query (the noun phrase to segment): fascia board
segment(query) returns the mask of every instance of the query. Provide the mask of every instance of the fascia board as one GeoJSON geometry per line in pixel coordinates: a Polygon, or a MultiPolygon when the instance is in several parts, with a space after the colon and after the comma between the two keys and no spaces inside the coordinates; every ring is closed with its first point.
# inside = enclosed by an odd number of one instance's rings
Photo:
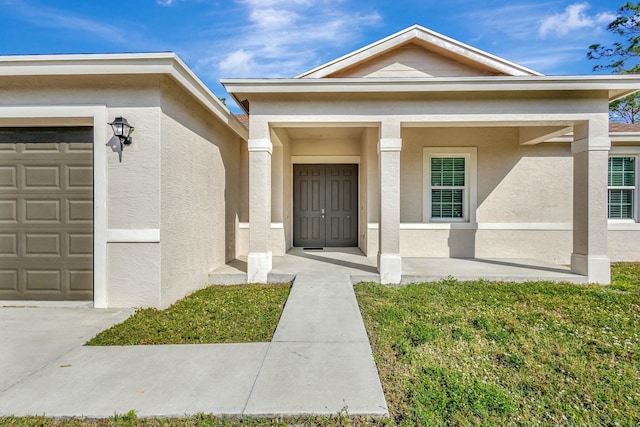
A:
{"type": "Polygon", "coordinates": [[[0,56],[0,76],[27,77],[32,76],[127,75],[146,75],[161,74],[168,75],[174,80],[220,120],[227,125],[237,134],[244,139],[248,139],[248,131],[208,88],[186,65],[175,53],[169,52],[160,53],[61,55],[30,55],[0,56]]]}
{"type": "Polygon", "coordinates": [[[451,52],[456,56],[466,57],[487,67],[511,75],[543,75],[538,72],[481,50],[418,25],[414,25],[329,62],[321,65],[294,77],[298,79],[307,78],[322,78],[341,70],[345,69],[397,47],[413,40],[417,40],[451,52]]]}
{"type": "Polygon", "coordinates": [[[420,27],[416,32],[416,37],[425,42],[439,47],[463,57],[468,55],[471,60],[509,75],[541,76],[544,74],[481,50],[456,40],[423,27],[420,27]]]}
{"type": "Polygon", "coordinates": [[[438,78],[402,79],[377,79],[371,78],[363,79],[343,78],[321,79],[226,79],[220,80],[228,92],[238,94],[278,93],[363,93],[444,92],[525,91],[562,91],[627,90],[632,93],[640,89],[640,77],[626,76],[521,76],[438,78]]]}
{"type": "MultiPolygon", "coordinates": [[[[620,143],[625,142],[633,142],[637,143],[640,142],[640,132],[610,132],[609,137],[611,138],[612,142],[616,142],[620,143]]],[[[573,142],[573,131],[567,134],[562,136],[551,138],[543,142],[552,143],[568,143],[573,142]]]]}

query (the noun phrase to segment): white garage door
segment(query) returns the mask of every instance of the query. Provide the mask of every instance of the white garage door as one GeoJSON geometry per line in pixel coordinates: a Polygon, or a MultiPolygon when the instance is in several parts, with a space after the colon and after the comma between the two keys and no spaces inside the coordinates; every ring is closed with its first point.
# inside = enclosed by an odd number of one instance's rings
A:
{"type": "Polygon", "coordinates": [[[91,300],[93,295],[93,132],[91,127],[70,127],[66,128],[0,128],[0,300],[91,300]]]}

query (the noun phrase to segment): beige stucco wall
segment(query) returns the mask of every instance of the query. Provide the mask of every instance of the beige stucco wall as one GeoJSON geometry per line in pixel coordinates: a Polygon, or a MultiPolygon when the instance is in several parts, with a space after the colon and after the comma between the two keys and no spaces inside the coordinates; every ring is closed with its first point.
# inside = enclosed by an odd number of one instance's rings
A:
{"type": "MultiPolygon", "coordinates": [[[[108,121],[120,115],[126,117],[135,128],[132,145],[125,148],[121,162],[111,145],[117,142],[108,126],[105,138],[109,145],[98,143],[93,146],[97,150],[105,150],[107,173],[107,229],[100,231],[109,235],[110,230],[157,230],[160,226],[160,80],[158,76],[67,76],[11,77],[0,77],[0,106],[105,106],[108,121]]],[[[130,306],[158,306],[160,302],[160,242],[117,242],[107,240],[106,252],[107,286],[106,293],[107,305],[113,307],[130,306]]],[[[64,125],[66,120],[62,117],[57,123],[64,125]]]]}
{"type": "Polygon", "coordinates": [[[136,242],[134,243],[109,243],[107,247],[108,295],[108,307],[160,307],[161,296],[160,243],[144,243],[136,242]]]}
{"type": "MultiPolygon", "coordinates": [[[[235,242],[240,194],[240,168],[241,138],[206,110],[167,77],[156,75],[133,75],[127,76],[19,77],[0,77],[0,106],[104,106],[107,121],[123,115],[135,128],[132,145],[125,147],[121,158],[113,147],[119,144],[107,125],[104,142],[98,141],[94,146],[94,150],[105,150],[106,172],[106,229],[96,231],[106,236],[106,305],[112,307],[152,306],[164,307],[193,290],[206,285],[209,271],[236,256],[235,242]]],[[[56,124],[67,124],[63,117],[56,124]]],[[[71,117],[68,124],[79,124],[71,117]]]]}
{"type": "MultiPolygon", "coordinates": [[[[366,130],[354,144],[334,144],[327,140],[291,141],[291,155],[335,155],[358,152],[360,157],[360,248],[371,257],[378,252],[379,181],[377,143],[379,137],[377,128],[383,121],[402,124],[401,181],[401,252],[403,256],[466,256],[512,258],[535,258],[568,265],[573,247],[572,231],[573,213],[573,159],[569,142],[520,145],[522,134],[518,124],[500,121],[507,117],[526,122],[521,126],[569,124],[578,117],[585,119],[592,115],[598,119],[606,112],[606,93],[568,92],[443,94],[332,94],[279,94],[277,98],[262,94],[251,95],[252,121],[261,126],[306,122],[310,127],[337,126],[344,122],[349,126],[362,125],[366,130]],[[477,200],[476,223],[450,227],[423,223],[423,151],[425,147],[475,147],[477,151],[477,200]]],[[[640,228],[629,227],[626,231],[609,231],[609,247],[612,260],[640,258],[640,228]]]]}
{"type": "Polygon", "coordinates": [[[612,261],[640,261],[640,227],[633,231],[625,230],[609,230],[608,237],[609,254],[612,261]]]}
{"type": "MultiPolygon", "coordinates": [[[[530,258],[568,265],[572,249],[572,220],[573,160],[569,143],[549,143],[533,145],[520,145],[518,127],[443,127],[421,128],[410,127],[402,130],[403,145],[401,155],[401,255],[408,257],[472,257],[495,258],[530,258]],[[450,228],[423,223],[423,197],[424,147],[477,147],[477,224],[454,225],[450,228]]],[[[378,134],[376,128],[366,128],[357,143],[345,141],[291,141],[292,152],[299,156],[310,155],[350,155],[358,153],[360,160],[360,247],[366,255],[374,256],[378,249],[379,178],[377,144],[378,134]]],[[[610,254],[613,260],[640,259],[640,229],[623,232],[609,231],[610,254]]],[[[277,231],[273,229],[274,248],[279,244],[277,231]]],[[[291,167],[285,155],[285,169],[291,167]]],[[[285,239],[286,248],[290,247],[290,240],[285,239]]],[[[283,228],[288,231],[288,217],[283,228]]],[[[284,180],[286,186],[290,186],[289,178],[284,180]]],[[[285,192],[286,199],[290,200],[290,193],[285,192]]],[[[283,176],[291,177],[290,171],[283,176]]]]}
{"type": "Polygon", "coordinates": [[[218,120],[213,117],[168,78],[162,85],[160,155],[163,173],[160,178],[161,222],[161,263],[162,281],[160,306],[166,306],[192,291],[208,284],[208,273],[236,256],[236,229],[239,201],[239,179],[241,139],[218,120]]]}
{"type": "Polygon", "coordinates": [[[426,49],[413,43],[410,43],[368,61],[363,64],[334,74],[329,77],[342,77],[389,78],[427,77],[478,76],[493,75],[490,71],[467,65],[426,49]]]}
{"type": "Polygon", "coordinates": [[[423,199],[424,147],[477,147],[477,221],[494,223],[509,222],[570,222],[572,218],[572,161],[569,144],[545,144],[530,146],[518,145],[518,128],[405,128],[402,133],[403,144],[401,156],[401,222],[423,222],[423,199]],[[538,182],[545,185],[531,185],[538,182]]]}

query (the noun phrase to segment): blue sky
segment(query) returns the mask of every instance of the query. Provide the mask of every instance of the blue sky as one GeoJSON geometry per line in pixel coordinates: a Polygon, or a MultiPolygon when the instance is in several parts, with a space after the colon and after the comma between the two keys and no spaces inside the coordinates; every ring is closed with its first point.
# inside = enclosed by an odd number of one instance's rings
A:
{"type": "Polygon", "coordinates": [[[117,52],[175,51],[218,96],[226,96],[218,81],[221,77],[291,77],[417,23],[445,35],[546,74],[591,74],[595,62],[586,60],[587,48],[594,43],[608,44],[616,39],[605,30],[624,0],[592,0],[588,1],[540,0],[411,0],[363,1],[359,0],[14,0],[0,0],[0,54],[100,53],[117,52]]]}

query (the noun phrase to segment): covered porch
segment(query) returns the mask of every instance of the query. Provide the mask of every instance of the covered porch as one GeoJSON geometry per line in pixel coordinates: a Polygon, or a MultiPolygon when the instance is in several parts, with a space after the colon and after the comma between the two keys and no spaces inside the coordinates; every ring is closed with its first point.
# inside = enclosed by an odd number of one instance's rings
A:
{"type": "MultiPolygon", "coordinates": [[[[572,272],[569,266],[528,259],[443,258],[403,257],[401,284],[438,281],[451,278],[462,281],[472,280],[505,281],[523,283],[537,281],[576,283],[587,283],[587,277],[572,272]]],[[[302,248],[292,248],[285,255],[273,257],[273,268],[267,277],[269,282],[293,281],[296,275],[306,273],[322,273],[330,270],[337,273],[349,274],[352,284],[362,282],[380,282],[376,256],[366,256],[359,248],[324,248],[320,250],[306,250],[302,248]]],[[[212,272],[209,277],[210,282],[216,284],[238,284],[246,282],[247,268],[247,257],[240,257],[212,272]]]]}
{"type": "MultiPolygon", "coordinates": [[[[327,164],[358,164],[358,214],[351,212],[337,220],[357,220],[356,245],[374,265],[382,283],[399,283],[412,272],[412,260],[419,258],[418,271],[430,275],[445,266],[447,277],[458,259],[476,259],[465,266],[492,276],[521,277],[519,267],[556,274],[557,267],[541,266],[529,259],[569,266],[573,275],[585,277],[588,283],[610,283],[610,251],[608,243],[608,192],[607,169],[611,143],[608,126],[608,103],[638,90],[637,76],[548,76],[458,42],[420,26],[414,26],[289,79],[222,79],[222,84],[249,116],[249,137],[247,147],[247,214],[241,220],[246,231],[247,281],[264,282],[277,265],[274,258],[311,246],[328,247],[332,244],[296,244],[296,231],[303,228],[296,221],[295,193],[294,164],[313,164],[321,176],[327,164]]],[[[319,204],[312,232],[326,230],[329,218],[319,204]]]]}
{"type": "MultiPolygon", "coordinates": [[[[328,238],[324,244],[301,243],[300,203],[295,200],[312,196],[302,195],[298,172],[303,165],[306,176],[326,167],[327,174],[338,166],[354,165],[357,178],[349,199],[354,206],[339,219],[340,224],[348,219],[355,232],[350,247],[367,260],[355,263],[378,275],[374,280],[389,284],[420,280],[438,280],[462,272],[461,279],[515,280],[520,281],[544,279],[549,272],[573,282],[609,283],[609,259],[607,251],[607,161],[610,144],[606,114],[596,113],[587,115],[557,114],[552,121],[547,115],[521,114],[476,117],[475,121],[461,115],[419,116],[410,121],[405,117],[378,117],[378,121],[316,121],[291,122],[291,117],[252,117],[250,133],[260,131],[265,138],[249,138],[246,155],[248,202],[248,221],[240,225],[246,242],[237,245],[247,251],[237,254],[246,258],[246,282],[265,282],[269,273],[278,274],[276,257],[305,254],[334,253],[328,238]],[[460,193],[459,210],[442,200],[438,208],[452,210],[437,217],[433,211],[437,205],[433,194],[446,192],[433,185],[434,160],[461,161],[464,167],[461,182],[445,189],[460,193]],[[572,133],[572,143],[542,144],[556,136],[572,133]],[[324,251],[305,251],[304,248],[324,248],[324,251]]],[[[329,231],[329,215],[325,218],[325,206],[319,203],[315,219],[329,231]]],[[[329,191],[330,181],[317,185],[329,191]]],[[[336,199],[347,200],[339,191],[336,199]]],[[[333,196],[327,191],[327,203],[333,196]]]]}

